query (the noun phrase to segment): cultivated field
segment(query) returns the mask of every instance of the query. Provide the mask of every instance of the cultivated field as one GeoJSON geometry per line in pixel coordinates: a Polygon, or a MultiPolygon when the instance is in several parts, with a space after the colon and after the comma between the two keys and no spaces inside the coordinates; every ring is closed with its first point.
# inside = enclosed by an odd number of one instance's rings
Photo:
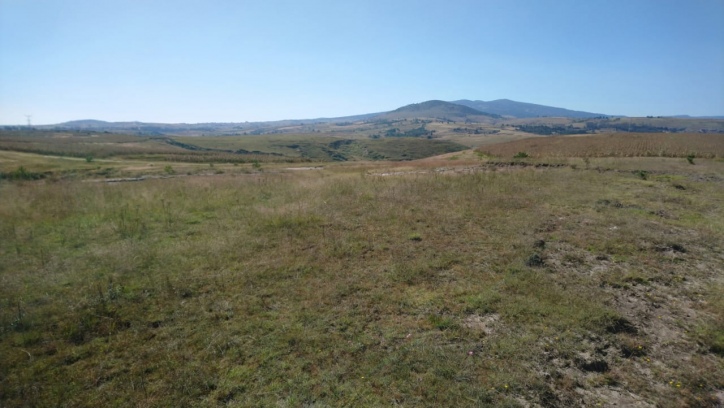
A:
{"type": "Polygon", "coordinates": [[[674,133],[612,133],[598,135],[543,137],[521,140],[481,147],[478,151],[495,156],[510,157],[522,152],[531,157],[685,157],[690,155],[694,157],[719,158],[724,157],[724,135],[718,134],[674,133]]]}
{"type": "MultiPolygon", "coordinates": [[[[684,157],[496,159],[467,151],[427,160],[402,162],[215,164],[117,158],[89,160],[0,151],[0,242],[0,406],[509,406],[552,406],[715,407],[724,402],[724,161],[697,155],[692,165],[684,157]],[[109,177],[143,177],[142,181],[111,183],[109,177]],[[22,175],[43,173],[42,179],[22,175]]],[[[565,140],[598,140],[593,136],[565,140]]]]}

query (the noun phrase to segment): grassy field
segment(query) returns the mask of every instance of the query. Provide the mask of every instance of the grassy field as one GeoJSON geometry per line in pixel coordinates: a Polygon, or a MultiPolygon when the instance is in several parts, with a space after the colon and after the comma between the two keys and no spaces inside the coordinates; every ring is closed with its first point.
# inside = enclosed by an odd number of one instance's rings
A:
{"type": "Polygon", "coordinates": [[[694,133],[704,130],[708,132],[722,134],[724,131],[724,120],[718,119],[690,118],[650,117],[622,117],[575,119],[558,117],[541,117],[539,118],[507,119],[503,121],[504,123],[517,126],[524,125],[571,126],[585,130],[587,123],[595,124],[598,128],[604,129],[612,127],[616,127],[622,132],[637,132],[636,128],[644,127],[676,129],[676,130],[690,133],[694,133]]]}
{"type": "Polygon", "coordinates": [[[510,157],[522,152],[531,157],[681,157],[691,156],[695,157],[718,158],[724,157],[724,135],[718,134],[674,133],[613,133],[608,134],[577,136],[538,137],[481,147],[479,151],[493,156],[510,157]]]}
{"type": "Polygon", "coordinates": [[[466,146],[449,140],[433,140],[426,138],[401,137],[374,139],[364,136],[345,138],[327,135],[301,134],[198,137],[178,137],[144,136],[86,132],[69,132],[26,130],[0,131],[0,151],[20,152],[87,159],[91,161],[97,159],[124,159],[195,163],[283,163],[364,160],[412,160],[466,149],[466,146]]]}
{"type": "Polygon", "coordinates": [[[298,134],[281,134],[279,135],[262,135],[241,137],[237,136],[203,137],[175,137],[174,140],[206,148],[216,149],[233,150],[243,149],[249,151],[260,151],[295,157],[301,157],[305,154],[311,157],[324,158],[329,156],[319,149],[319,145],[326,145],[340,139],[336,137],[327,135],[322,136],[298,134]]]}
{"type": "MultiPolygon", "coordinates": [[[[4,151],[0,164],[10,170],[20,165],[52,172],[81,171],[82,177],[50,177],[36,181],[0,179],[0,406],[527,406],[719,406],[724,392],[724,254],[724,161],[697,158],[694,166],[679,158],[591,158],[588,170],[581,159],[531,159],[511,164],[465,152],[417,162],[325,164],[325,169],[294,171],[282,164],[212,166],[173,163],[177,177],[106,184],[90,162],[4,151]]],[[[163,172],[166,163],[107,161],[119,173],[163,172]]]]}
{"type": "Polygon", "coordinates": [[[0,150],[5,150],[77,157],[108,157],[120,155],[159,154],[170,154],[184,152],[181,148],[169,145],[161,139],[118,134],[108,134],[88,132],[64,132],[34,131],[0,131],[0,150]]]}
{"type": "Polygon", "coordinates": [[[174,140],[207,148],[233,150],[241,149],[249,151],[281,155],[285,157],[298,157],[316,161],[343,160],[409,160],[433,156],[450,152],[464,150],[465,146],[450,141],[440,140],[431,140],[423,138],[391,138],[377,139],[363,138],[347,139],[338,137],[297,134],[291,135],[272,135],[237,137],[205,137],[201,138],[191,137],[176,137],[174,140]]]}

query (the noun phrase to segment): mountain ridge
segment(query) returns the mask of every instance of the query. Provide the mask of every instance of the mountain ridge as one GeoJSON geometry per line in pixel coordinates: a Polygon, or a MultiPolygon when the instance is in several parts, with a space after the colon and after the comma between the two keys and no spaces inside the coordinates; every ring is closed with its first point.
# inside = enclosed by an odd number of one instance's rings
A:
{"type": "MultiPolygon", "coordinates": [[[[590,115],[585,117],[612,116],[610,115],[600,114],[514,101],[507,99],[500,99],[488,102],[477,100],[466,100],[446,101],[434,99],[422,102],[409,104],[390,111],[334,117],[324,117],[305,119],[286,119],[271,121],[247,122],[210,122],[188,123],[173,123],[130,121],[108,121],[93,119],[72,120],[56,124],[37,126],[45,128],[59,127],[76,128],[91,130],[101,130],[106,127],[143,126],[190,126],[227,125],[268,124],[282,125],[288,123],[308,123],[321,122],[328,123],[342,121],[350,121],[384,119],[396,116],[421,117],[425,114],[433,114],[430,118],[443,118],[445,112],[454,114],[452,119],[458,119],[467,116],[478,116],[490,119],[499,119],[504,117],[529,118],[544,116],[565,116],[565,114],[554,115],[534,114],[522,115],[516,111],[506,110],[505,105],[516,107],[520,106],[553,109],[558,113],[582,113],[590,115]],[[453,108],[452,105],[461,106],[472,110],[453,108]],[[441,112],[434,112],[436,108],[441,112]],[[490,106],[490,109],[483,109],[490,106]]],[[[579,116],[567,116],[568,117],[581,117],[579,116]]]]}
{"type": "MultiPolygon", "coordinates": [[[[310,119],[289,119],[273,121],[253,122],[162,123],[158,122],[123,121],[114,122],[92,119],[74,120],[52,125],[33,126],[38,129],[126,132],[163,135],[170,134],[204,135],[213,134],[263,134],[279,132],[279,129],[288,132],[291,127],[301,132],[317,132],[316,125],[348,125],[352,123],[366,123],[418,119],[424,119],[440,121],[492,123],[507,119],[532,119],[544,117],[563,117],[571,119],[618,118],[625,118],[625,116],[609,115],[568,109],[503,99],[488,101],[462,99],[455,101],[432,100],[406,105],[390,111],[330,118],[326,117],[310,119]]],[[[692,119],[702,119],[686,115],[679,115],[671,118],[692,119]]],[[[4,128],[17,128],[22,126],[16,125],[4,128]]],[[[722,117],[706,117],[714,120],[722,117]]]]}

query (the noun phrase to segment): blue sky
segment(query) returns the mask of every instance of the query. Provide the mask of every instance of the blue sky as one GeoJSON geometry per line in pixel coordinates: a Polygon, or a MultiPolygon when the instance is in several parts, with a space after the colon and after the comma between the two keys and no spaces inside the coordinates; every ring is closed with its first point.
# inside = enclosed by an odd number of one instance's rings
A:
{"type": "Polygon", "coordinates": [[[32,114],[34,124],[47,124],[79,119],[161,122],[234,122],[341,116],[390,110],[406,104],[433,99],[509,99],[601,113],[635,116],[684,114],[699,115],[724,115],[724,0],[610,0],[506,1],[426,0],[209,1],[99,0],[0,0],[0,124],[25,123],[25,114],[32,114]]]}

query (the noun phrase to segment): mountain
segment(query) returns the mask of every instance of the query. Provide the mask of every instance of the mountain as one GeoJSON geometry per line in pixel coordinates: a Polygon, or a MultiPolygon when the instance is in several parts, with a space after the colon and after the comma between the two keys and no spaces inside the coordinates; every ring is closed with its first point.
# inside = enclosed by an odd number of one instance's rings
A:
{"type": "MultiPolygon", "coordinates": [[[[91,132],[105,131],[149,135],[185,135],[190,136],[213,135],[252,135],[282,133],[307,133],[344,132],[348,129],[357,129],[361,126],[382,126],[380,122],[395,121],[406,119],[425,119],[446,120],[456,122],[475,122],[484,123],[498,122],[504,118],[536,118],[540,117],[599,118],[617,120],[611,115],[572,110],[504,99],[488,101],[459,100],[451,102],[433,100],[407,105],[391,111],[332,118],[300,119],[258,122],[214,123],[152,123],[132,121],[122,122],[107,122],[99,120],[78,120],[52,125],[33,126],[37,129],[58,130],[77,130],[91,132]],[[350,126],[354,123],[358,127],[350,126]]],[[[646,125],[662,127],[685,128],[691,131],[710,130],[719,132],[721,128],[721,117],[704,118],[683,115],[676,117],[669,117],[665,125],[661,122],[665,117],[658,117],[659,122],[646,125]],[[701,122],[705,120],[718,122],[701,122]]],[[[631,121],[653,120],[656,118],[630,118],[620,117],[620,119],[631,121]]],[[[5,128],[20,128],[20,126],[5,126],[5,128]]]]}
{"type": "Polygon", "coordinates": [[[412,104],[404,106],[389,112],[378,115],[373,119],[386,119],[393,120],[419,118],[429,118],[449,120],[453,121],[480,120],[486,121],[487,120],[500,118],[501,116],[484,112],[464,105],[438,100],[432,100],[424,102],[412,104]]]}
{"type": "Polygon", "coordinates": [[[138,122],[109,122],[101,120],[87,119],[85,120],[74,120],[55,125],[46,125],[46,127],[51,126],[71,129],[95,131],[100,130],[108,130],[119,129],[121,130],[137,128],[141,126],[156,125],[163,125],[161,124],[157,124],[138,122]]]}
{"type": "Polygon", "coordinates": [[[78,120],[70,121],[62,123],[64,126],[81,128],[86,127],[90,128],[97,127],[105,127],[110,125],[111,123],[106,121],[90,119],[85,120],[78,120]]]}
{"type": "Polygon", "coordinates": [[[519,102],[506,99],[501,99],[487,102],[478,100],[474,101],[468,100],[463,100],[451,101],[453,103],[472,108],[478,110],[507,117],[520,118],[545,117],[591,118],[595,117],[608,116],[603,114],[580,111],[575,111],[567,109],[536,104],[519,102]]]}

